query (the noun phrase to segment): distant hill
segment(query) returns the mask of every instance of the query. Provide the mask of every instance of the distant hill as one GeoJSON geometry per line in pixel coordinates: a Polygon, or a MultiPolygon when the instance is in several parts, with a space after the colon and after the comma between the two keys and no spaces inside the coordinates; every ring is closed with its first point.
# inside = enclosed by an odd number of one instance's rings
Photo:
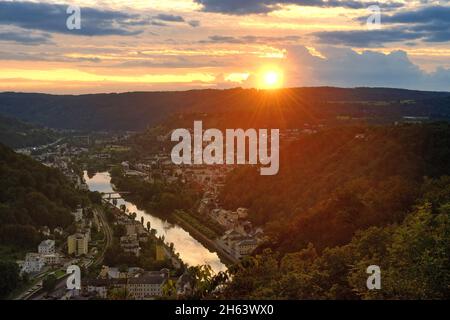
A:
{"type": "Polygon", "coordinates": [[[264,108],[272,113],[268,119],[273,119],[273,112],[282,110],[287,113],[289,119],[307,121],[320,118],[334,118],[340,115],[346,115],[375,118],[389,121],[398,119],[404,116],[427,116],[433,119],[450,119],[450,92],[429,92],[381,88],[361,88],[349,89],[326,87],[319,88],[299,88],[285,89],[274,92],[252,89],[206,90],[198,90],[178,92],[138,92],[117,94],[71,95],[57,95],[14,93],[0,93],[0,114],[27,122],[54,128],[85,130],[141,130],[159,123],[175,113],[182,112],[232,113],[243,114],[264,108]]]}
{"type": "Polygon", "coordinates": [[[46,144],[57,139],[57,134],[52,130],[41,127],[28,124],[12,118],[6,117],[0,115],[0,142],[12,148],[20,148],[41,145],[46,144]]]}

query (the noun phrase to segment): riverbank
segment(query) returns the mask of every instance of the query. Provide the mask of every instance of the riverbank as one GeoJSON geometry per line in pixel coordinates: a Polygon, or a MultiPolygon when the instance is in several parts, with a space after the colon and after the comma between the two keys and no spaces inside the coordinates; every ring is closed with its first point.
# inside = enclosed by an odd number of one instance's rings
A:
{"type": "MultiPolygon", "coordinates": [[[[224,264],[228,266],[239,262],[239,260],[227,252],[221,247],[217,243],[217,242],[204,232],[195,227],[194,225],[175,212],[169,215],[157,214],[154,210],[150,210],[155,215],[168,220],[171,223],[177,224],[182,228],[186,230],[192,237],[198,241],[210,251],[216,252],[220,259],[224,264]]],[[[123,195],[124,200],[131,202],[137,201],[135,200],[132,195],[123,195]]],[[[207,228],[209,228],[203,224],[200,226],[207,228]]],[[[201,223],[200,220],[196,222],[201,223]]],[[[150,211],[149,209],[143,209],[150,211]]]]}
{"type": "MultiPolygon", "coordinates": [[[[134,201],[128,201],[121,198],[117,200],[117,207],[125,206],[127,212],[137,213],[136,220],[144,219],[144,226],[149,222],[151,224],[151,228],[155,230],[158,237],[164,237],[164,242],[169,244],[173,243],[174,250],[185,264],[192,266],[205,265],[210,265],[215,272],[225,271],[227,268],[223,261],[231,262],[227,259],[221,259],[211,243],[206,241],[188,227],[184,228],[176,223],[174,217],[168,214],[161,214],[152,210],[148,211],[144,208],[137,206],[134,201]]],[[[96,191],[106,193],[114,192],[116,191],[111,181],[111,177],[109,172],[101,172],[89,177],[85,171],[84,178],[91,191],[96,191]]],[[[131,200],[133,195],[129,194],[125,197],[131,200]]]]}
{"type": "Polygon", "coordinates": [[[215,251],[218,255],[222,262],[228,266],[239,262],[239,260],[222,249],[216,242],[216,241],[209,238],[200,231],[184,220],[174,212],[173,216],[176,221],[176,223],[189,232],[191,236],[198,240],[200,242],[206,247],[210,250],[215,251]]]}

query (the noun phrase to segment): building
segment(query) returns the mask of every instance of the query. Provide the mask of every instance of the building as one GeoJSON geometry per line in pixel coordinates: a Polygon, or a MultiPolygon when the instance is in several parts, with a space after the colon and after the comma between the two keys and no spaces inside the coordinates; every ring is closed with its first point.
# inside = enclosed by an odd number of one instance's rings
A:
{"type": "Polygon", "coordinates": [[[128,280],[128,289],[135,299],[139,300],[162,296],[163,294],[163,287],[168,278],[168,271],[161,270],[161,272],[147,272],[142,275],[138,277],[132,278],[128,280]]]}
{"type": "Polygon", "coordinates": [[[156,247],[156,260],[159,261],[164,261],[166,257],[165,249],[164,249],[163,245],[157,244],[156,247]]]}
{"type": "Polygon", "coordinates": [[[87,294],[95,296],[104,299],[108,298],[107,297],[108,289],[109,285],[109,281],[106,279],[93,279],[83,285],[83,288],[87,294]]]}
{"type": "Polygon", "coordinates": [[[35,273],[40,272],[45,265],[45,262],[41,254],[37,253],[27,253],[26,256],[22,269],[22,272],[27,273],[35,273]]]}
{"type": "Polygon", "coordinates": [[[243,235],[235,230],[234,229],[230,229],[229,231],[228,229],[222,237],[220,241],[228,247],[228,250],[229,252],[234,245],[234,244],[243,239],[243,235]]]}
{"type": "Polygon", "coordinates": [[[83,210],[82,208],[78,208],[76,211],[72,212],[72,214],[74,217],[76,222],[80,222],[82,220],[83,216],[83,210]]]}
{"type": "Polygon", "coordinates": [[[84,255],[88,254],[89,249],[88,248],[88,237],[84,234],[80,233],[76,233],[76,234],[71,235],[67,238],[68,252],[69,255],[74,254],[77,256],[84,255]]]}
{"type": "Polygon", "coordinates": [[[48,226],[44,226],[40,228],[39,231],[41,234],[47,237],[51,235],[51,234],[50,230],[48,226]]]}
{"type": "Polygon", "coordinates": [[[45,255],[50,255],[55,253],[55,241],[53,240],[48,239],[41,242],[38,247],[38,253],[45,255]]]}
{"type": "Polygon", "coordinates": [[[235,243],[234,247],[235,255],[238,259],[239,258],[243,256],[249,255],[257,248],[258,244],[257,240],[256,240],[252,238],[248,238],[235,243]]]}
{"type": "Polygon", "coordinates": [[[122,224],[123,224],[126,230],[126,233],[128,236],[140,234],[144,232],[146,232],[144,227],[141,222],[127,218],[126,220],[121,223],[122,224]]]}
{"type": "Polygon", "coordinates": [[[43,254],[42,257],[44,260],[45,265],[56,265],[60,263],[60,256],[57,254],[43,254]]]}
{"type": "Polygon", "coordinates": [[[55,235],[61,235],[59,236],[63,235],[64,231],[63,228],[59,227],[55,227],[53,231],[55,235]]]}
{"type": "Polygon", "coordinates": [[[102,279],[123,279],[135,277],[139,275],[144,273],[144,269],[137,267],[129,267],[127,271],[125,272],[121,271],[119,268],[106,266],[102,266],[102,268],[99,274],[99,278],[102,279]]]}

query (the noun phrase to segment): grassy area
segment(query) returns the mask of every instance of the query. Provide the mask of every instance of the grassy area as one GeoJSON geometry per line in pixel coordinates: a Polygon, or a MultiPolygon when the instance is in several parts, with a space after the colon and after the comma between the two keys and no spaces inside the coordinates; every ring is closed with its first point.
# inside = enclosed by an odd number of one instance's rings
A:
{"type": "Polygon", "coordinates": [[[57,279],[58,277],[58,279],[62,277],[67,273],[63,270],[60,269],[58,270],[54,273],[56,277],[57,279]]]}

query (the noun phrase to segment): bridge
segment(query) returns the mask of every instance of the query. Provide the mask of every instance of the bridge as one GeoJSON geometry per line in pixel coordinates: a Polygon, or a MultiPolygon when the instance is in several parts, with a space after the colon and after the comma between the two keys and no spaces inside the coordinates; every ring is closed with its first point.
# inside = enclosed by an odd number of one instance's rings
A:
{"type": "Polygon", "coordinates": [[[114,192],[101,192],[101,195],[105,198],[109,200],[118,199],[122,199],[122,195],[129,194],[131,194],[131,192],[125,191],[118,191],[114,192]]]}

